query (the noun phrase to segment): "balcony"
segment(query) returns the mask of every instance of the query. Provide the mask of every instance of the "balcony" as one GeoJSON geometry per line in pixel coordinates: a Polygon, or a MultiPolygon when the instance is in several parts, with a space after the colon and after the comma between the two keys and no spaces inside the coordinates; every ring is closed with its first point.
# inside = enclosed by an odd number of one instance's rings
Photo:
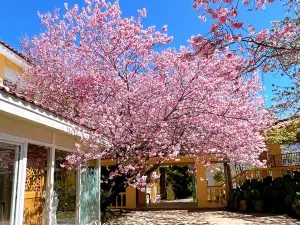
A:
{"type": "Polygon", "coordinates": [[[296,166],[300,166],[300,152],[295,152],[293,153],[289,153],[277,155],[268,155],[268,166],[272,168],[281,167],[287,167],[296,166]]]}

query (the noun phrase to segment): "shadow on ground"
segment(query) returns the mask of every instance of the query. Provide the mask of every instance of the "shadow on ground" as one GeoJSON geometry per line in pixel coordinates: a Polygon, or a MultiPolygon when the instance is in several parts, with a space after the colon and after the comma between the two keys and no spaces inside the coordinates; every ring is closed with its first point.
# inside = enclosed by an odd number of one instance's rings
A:
{"type": "Polygon", "coordinates": [[[270,214],[247,214],[223,211],[216,211],[182,210],[169,210],[165,211],[161,210],[157,211],[120,211],[116,210],[114,211],[110,211],[106,220],[103,224],[133,225],[170,224],[183,225],[187,224],[200,225],[237,225],[256,224],[254,225],[268,224],[289,225],[300,224],[300,221],[293,218],[287,218],[283,216],[270,214]]]}

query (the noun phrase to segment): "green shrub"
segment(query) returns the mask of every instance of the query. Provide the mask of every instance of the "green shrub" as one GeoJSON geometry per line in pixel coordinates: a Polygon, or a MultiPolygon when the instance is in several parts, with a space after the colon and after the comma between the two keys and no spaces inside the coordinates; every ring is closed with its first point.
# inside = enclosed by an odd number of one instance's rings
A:
{"type": "Polygon", "coordinates": [[[244,198],[242,190],[238,187],[235,189],[233,189],[233,196],[231,205],[233,208],[233,210],[238,210],[240,206],[240,200],[244,200],[244,198]]]}
{"type": "Polygon", "coordinates": [[[189,167],[187,166],[171,166],[173,167],[169,167],[166,169],[167,177],[167,183],[171,184],[172,185],[172,189],[174,193],[176,199],[182,199],[187,198],[192,196],[194,191],[193,176],[195,175],[188,174],[189,167]]]}
{"type": "Polygon", "coordinates": [[[216,182],[224,182],[225,180],[224,172],[221,170],[219,171],[217,171],[215,172],[213,177],[216,182]]]}
{"type": "Polygon", "coordinates": [[[239,200],[246,200],[247,206],[247,211],[253,211],[258,204],[257,201],[263,201],[263,207],[265,212],[269,212],[292,215],[296,214],[300,215],[300,173],[296,171],[293,177],[286,175],[282,177],[272,180],[272,177],[268,177],[264,178],[262,182],[258,180],[254,179],[250,180],[246,180],[241,186],[233,190],[233,205],[236,210],[239,206],[239,200]]]}
{"type": "Polygon", "coordinates": [[[65,182],[60,181],[56,181],[54,187],[54,189],[57,195],[59,202],[57,211],[64,211],[62,212],[69,211],[75,211],[76,207],[76,185],[74,184],[69,184],[65,182]]]}
{"type": "Polygon", "coordinates": [[[297,215],[300,215],[300,192],[296,192],[296,194],[292,205],[292,209],[295,211],[297,215]]]}

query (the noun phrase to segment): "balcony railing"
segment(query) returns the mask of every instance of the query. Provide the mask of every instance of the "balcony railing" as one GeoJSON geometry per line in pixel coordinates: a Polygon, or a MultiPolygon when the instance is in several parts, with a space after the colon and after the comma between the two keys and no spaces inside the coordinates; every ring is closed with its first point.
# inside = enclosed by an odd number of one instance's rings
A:
{"type": "Polygon", "coordinates": [[[224,204],[224,203],[226,200],[225,186],[207,186],[207,198],[208,202],[216,203],[220,204],[224,204]]]}
{"type": "Polygon", "coordinates": [[[269,155],[268,158],[268,163],[271,168],[278,167],[284,167],[295,166],[299,166],[300,164],[300,152],[294,152],[296,153],[291,153],[276,155],[269,155]]]}
{"type": "Polygon", "coordinates": [[[121,192],[116,198],[115,202],[114,202],[108,207],[111,208],[126,208],[126,192],[121,192]]]}
{"type": "Polygon", "coordinates": [[[265,177],[270,176],[272,176],[272,172],[270,168],[256,168],[249,170],[245,170],[233,177],[232,180],[233,187],[235,188],[241,185],[245,182],[246,179],[257,179],[262,181],[265,177]]]}

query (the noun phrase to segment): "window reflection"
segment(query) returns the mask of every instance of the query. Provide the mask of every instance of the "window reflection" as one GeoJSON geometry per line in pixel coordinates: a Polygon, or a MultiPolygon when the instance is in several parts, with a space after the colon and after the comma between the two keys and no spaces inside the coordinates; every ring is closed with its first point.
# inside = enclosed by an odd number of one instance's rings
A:
{"type": "Polygon", "coordinates": [[[56,150],[55,155],[55,161],[54,184],[54,190],[55,194],[53,204],[53,211],[55,215],[53,220],[56,220],[57,224],[75,224],[76,197],[76,171],[71,170],[67,170],[67,169],[61,166],[66,161],[66,156],[70,153],[59,150],[56,150]]]}

